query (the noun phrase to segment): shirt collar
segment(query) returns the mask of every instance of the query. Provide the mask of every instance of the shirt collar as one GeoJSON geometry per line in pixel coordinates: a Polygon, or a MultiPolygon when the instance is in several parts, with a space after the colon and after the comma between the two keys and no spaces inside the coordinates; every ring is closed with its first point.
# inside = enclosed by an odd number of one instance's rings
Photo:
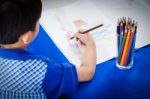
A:
{"type": "Polygon", "coordinates": [[[12,59],[19,59],[23,60],[30,59],[36,59],[48,61],[50,60],[46,57],[38,54],[34,54],[26,50],[21,50],[17,49],[13,50],[15,49],[0,49],[0,57],[12,59]]]}

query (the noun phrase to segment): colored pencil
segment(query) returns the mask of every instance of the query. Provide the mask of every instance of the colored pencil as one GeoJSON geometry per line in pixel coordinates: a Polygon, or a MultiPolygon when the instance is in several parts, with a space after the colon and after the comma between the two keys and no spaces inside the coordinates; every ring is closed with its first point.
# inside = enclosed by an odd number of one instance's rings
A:
{"type": "MultiPolygon", "coordinates": [[[[82,32],[80,32],[78,33],[84,34],[94,30],[103,26],[103,24],[100,24],[87,30],[82,32]]],[[[74,39],[76,37],[72,37],[69,39],[74,39]]]]}
{"type": "Polygon", "coordinates": [[[124,44],[124,49],[122,55],[120,63],[121,66],[124,66],[126,62],[127,51],[129,46],[128,47],[130,38],[131,32],[130,28],[129,30],[126,38],[125,46],[124,44]]]}

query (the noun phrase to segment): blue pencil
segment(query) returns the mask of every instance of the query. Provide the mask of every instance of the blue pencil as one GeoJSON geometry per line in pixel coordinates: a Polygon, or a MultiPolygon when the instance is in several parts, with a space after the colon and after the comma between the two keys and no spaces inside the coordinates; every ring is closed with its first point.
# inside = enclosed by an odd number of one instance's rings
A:
{"type": "Polygon", "coordinates": [[[117,34],[117,46],[119,50],[119,46],[120,40],[119,42],[120,38],[119,35],[120,37],[120,20],[118,20],[117,25],[117,32],[116,30],[117,34]]]}
{"type": "Polygon", "coordinates": [[[119,60],[118,58],[119,61],[121,57],[121,49],[123,45],[122,43],[123,41],[123,35],[124,33],[123,28],[123,24],[121,22],[120,27],[120,38],[119,43],[118,56],[119,60]]]}
{"type": "Polygon", "coordinates": [[[120,64],[122,56],[122,55],[124,48],[124,47],[128,33],[128,30],[126,25],[123,37],[122,45],[120,51],[121,51],[120,54],[118,62],[119,61],[120,64]]]}

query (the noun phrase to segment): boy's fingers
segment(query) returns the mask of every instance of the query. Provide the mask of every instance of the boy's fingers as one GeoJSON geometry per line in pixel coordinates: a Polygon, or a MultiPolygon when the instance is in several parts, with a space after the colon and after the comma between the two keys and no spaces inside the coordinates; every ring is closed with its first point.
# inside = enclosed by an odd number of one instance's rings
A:
{"type": "Polygon", "coordinates": [[[80,39],[83,35],[84,34],[76,33],[75,37],[80,39]]]}
{"type": "Polygon", "coordinates": [[[81,33],[85,31],[85,29],[81,29],[77,32],[80,33],[81,33]]]}
{"type": "Polygon", "coordinates": [[[77,38],[77,40],[82,39],[84,35],[88,35],[89,33],[84,34],[80,34],[86,30],[84,29],[80,29],[74,36],[74,38],[77,38]]]}
{"type": "Polygon", "coordinates": [[[70,37],[70,39],[74,39],[78,37],[78,33],[75,33],[74,35],[70,37]]]}

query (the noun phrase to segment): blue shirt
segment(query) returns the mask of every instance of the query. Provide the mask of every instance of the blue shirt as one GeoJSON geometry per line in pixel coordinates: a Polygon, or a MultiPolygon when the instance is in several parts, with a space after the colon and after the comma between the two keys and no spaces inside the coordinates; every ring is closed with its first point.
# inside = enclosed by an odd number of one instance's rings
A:
{"type": "Polygon", "coordinates": [[[75,90],[76,90],[78,84],[78,80],[75,66],[69,63],[58,63],[43,56],[34,54],[31,53],[23,50],[12,50],[0,49],[0,99],[57,99],[60,95],[73,92],[75,90]]]}

